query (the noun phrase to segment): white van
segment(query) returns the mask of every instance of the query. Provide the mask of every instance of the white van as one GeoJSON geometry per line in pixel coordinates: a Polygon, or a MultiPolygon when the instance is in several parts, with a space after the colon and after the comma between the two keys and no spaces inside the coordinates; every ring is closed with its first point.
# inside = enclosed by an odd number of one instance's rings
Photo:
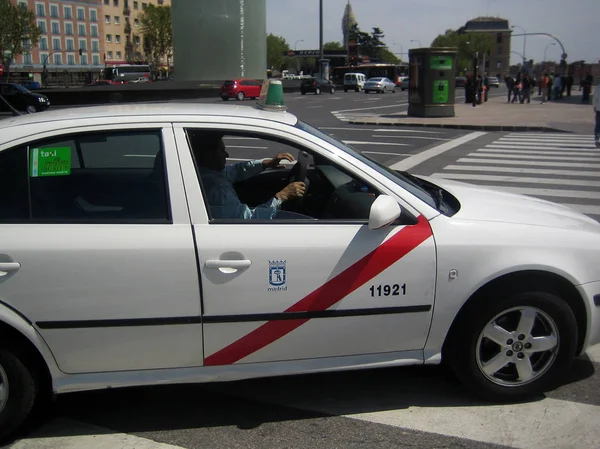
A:
{"type": "Polygon", "coordinates": [[[366,81],[366,76],[361,73],[346,73],[344,76],[343,86],[346,93],[349,89],[353,89],[357,92],[364,89],[364,85],[366,81]]]}

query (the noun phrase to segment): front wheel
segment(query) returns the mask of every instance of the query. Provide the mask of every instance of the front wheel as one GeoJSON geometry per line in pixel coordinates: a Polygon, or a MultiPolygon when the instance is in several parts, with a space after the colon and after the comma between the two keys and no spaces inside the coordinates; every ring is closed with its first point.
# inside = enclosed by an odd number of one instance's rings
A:
{"type": "Polygon", "coordinates": [[[501,402],[529,399],[557,385],[567,371],[575,355],[577,336],[577,325],[573,312],[563,299],[552,293],[537,291],[512,294],[503,298],[486,298],[467,308],[449,342],[447,352],[450,364],[465,387],[484,399],[501,402]]]}
{"type": "Polygon", "coordinates": [[[29,114],[33,114],[37,112],[37,111],[36,107],[32,105],[28,105],[26,108],[26,113],[29,114]]]}
{"type": "Polygon", "coordinates": [[[32,408],[36,397],[36,386],[33,375],[27,367],[18,357],[14,352],[6,348],[0,348],[0,442],[10,436],[25,420],[32,408]]]}

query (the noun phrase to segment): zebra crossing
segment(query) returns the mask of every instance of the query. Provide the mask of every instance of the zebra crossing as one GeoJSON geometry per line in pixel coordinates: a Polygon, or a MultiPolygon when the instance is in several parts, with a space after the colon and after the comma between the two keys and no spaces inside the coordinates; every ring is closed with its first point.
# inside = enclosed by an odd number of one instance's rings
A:
{"type": "Polygon", "coordinates": [[[560,133],[515,133],[507,134],[446,166],[431,176],[466,182],[508,192],[532,196],[564,205],[600,221],[600,149],[595,147],[593,136],[575,135],[560,133]]]}

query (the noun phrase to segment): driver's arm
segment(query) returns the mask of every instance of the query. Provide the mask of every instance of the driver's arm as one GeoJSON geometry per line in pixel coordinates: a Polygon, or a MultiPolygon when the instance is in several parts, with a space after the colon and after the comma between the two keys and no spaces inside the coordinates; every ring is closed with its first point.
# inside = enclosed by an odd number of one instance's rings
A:
{"type": "Polygon", "coordinates": [[[249,208],[247,205],[240,202],[234,188],[230,185],[220,184],[212,188],[208,196],[208,201],[214,218],[233,219],[272,219],[281,207],[283,200],[274,197],[253,209],[249,208]]]}
{"type": "Polygon", "coordinates": [[[234,164],[226,166],[223,173],[225,177],[229,182],[234,183],[239,182],[257,175],[265,169],[261,160],[255,160],[253,161],[249,161],[241,162],[234,164]]]}

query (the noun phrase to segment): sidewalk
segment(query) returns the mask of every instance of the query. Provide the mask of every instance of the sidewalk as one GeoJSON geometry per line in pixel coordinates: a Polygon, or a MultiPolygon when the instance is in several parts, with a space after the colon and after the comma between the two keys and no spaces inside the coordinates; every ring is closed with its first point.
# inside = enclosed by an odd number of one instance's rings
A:
{"type": "MultiPolygon", "coordinates": [[[[347,121],[353,124],[370,124],[415,127],[434,127],[468,129],[484,131],[527,131],[550,132],[565,132],[587,134],[593,133],[594,122],[593,103],[593,95],[587,105],[581,102],[581,93],[575,87],[570,98],[565,96],[560,100],[551,101],[545,104],[541,104],[541,97],[537,97],[537,88],[529,104],[521,104],[517,101],[513,104],[507,103],[507,95],[489,97],[488,101],[474,107],[470,104],[460,103],[455,105],[455,117],[441,118],[428,118],[408,116],[407,112],[392,114],[371,115],[362,117],[355,116],[347,121]]],[[[497,95],[494,88],[489,93],[497,95]]]]}

